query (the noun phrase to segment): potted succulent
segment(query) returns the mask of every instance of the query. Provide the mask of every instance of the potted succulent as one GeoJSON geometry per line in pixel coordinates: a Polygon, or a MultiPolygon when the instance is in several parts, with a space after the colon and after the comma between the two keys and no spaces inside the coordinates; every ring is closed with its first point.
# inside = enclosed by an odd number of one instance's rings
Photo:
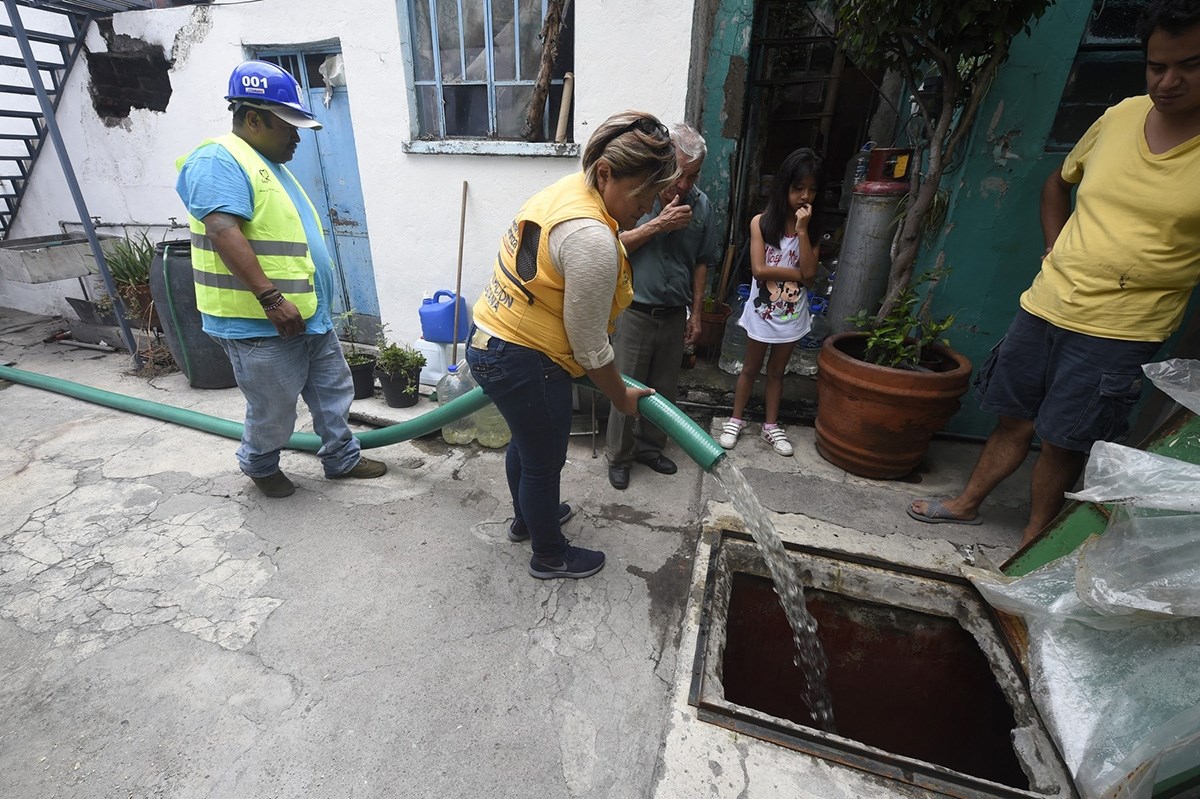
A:
{"type": "Polygon", "coordinates": [[[376,354],[358,341],[359,331],[354,321],[355,313],[352,309],[338,314],[337,325],[343,344],[344,355],[350,368],[354,389],[353,399],[366,399],[374,396],[374,368],[376,361],[376,354]]]}
{"type": "Polygon", "coordinates": [[[375,374],[378,379],[388,406],[396,408],[409,407],[417,403],[420,373],[426,362],[424,354],[408,345],[393,343],[381,340],[375,363],[375,374]]]}
{"type": "Polygon", "coordinates": [[[818,401],[815,442],[822,457],[856,475],[878,479],[894,479],[908,474],[923,460],[933,436],[959,408],[959,398],[968,390],[972,367],[970,361],[949,347],[942,335],[951,327],[955,318],[930,319],[929,307],[933,286],[944,274],[941,270],[922,276],[916,283],[930,282],[931,289],[922,301],[915,287],[906,287],[882,321],[862,313],[851,320],[868,331],[843,333],[827,337],[818,356],[818,401]]]}

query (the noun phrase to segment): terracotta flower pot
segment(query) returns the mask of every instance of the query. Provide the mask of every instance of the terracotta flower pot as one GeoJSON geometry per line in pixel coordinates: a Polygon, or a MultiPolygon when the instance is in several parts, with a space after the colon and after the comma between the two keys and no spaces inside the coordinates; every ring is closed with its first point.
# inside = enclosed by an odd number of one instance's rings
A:
{"type": "Polygon", "coordinates": [[[694,345],[697,353],[702,353],[710,357],[717,356],[722,341],[726,322],[731,312],[731,307],[724,303],[716,303],[712,309],[701,313],[701,328],[700,333],[694,345]]]}
{"type": "Polygon", "coordinates": [[[917,467],[927,452],[932,435],[943,427],[959,408],[959,398],[968,390],[972,369],[970,361],[950,348],[936,345],[930,348],[941,357],[940,371],[924,372],[878,366],[861,360],[865,347],[865,333],[844,333],[827,337],[818,356],[818,406],[815,435],[818,450],[825,459],[855,475],[877,479],[901,478],[917,467]]]}

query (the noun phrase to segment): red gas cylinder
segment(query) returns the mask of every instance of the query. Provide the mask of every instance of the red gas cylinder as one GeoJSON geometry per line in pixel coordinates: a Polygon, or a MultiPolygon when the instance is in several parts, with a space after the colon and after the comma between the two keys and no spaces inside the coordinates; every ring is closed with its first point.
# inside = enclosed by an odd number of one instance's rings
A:
{"type": "Polygon", "coordinates": [[[909,148],[877,148],[871,151],[868,159],[866,176],[863,181],[854,187],[854,193],[878,196],[903,195],[909,191],[909,169],[913,150],[909,148]]]}

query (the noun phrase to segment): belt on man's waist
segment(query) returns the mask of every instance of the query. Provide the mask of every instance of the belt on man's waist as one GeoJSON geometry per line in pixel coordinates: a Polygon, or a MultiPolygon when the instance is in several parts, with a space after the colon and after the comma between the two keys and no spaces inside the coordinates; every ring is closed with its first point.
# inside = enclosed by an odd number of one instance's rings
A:
{"type": "Polygon", "coordinates": [[[629,308],[636,311],[650,315],[653,318],[662,318],[671,316],[686,311],[687,305],[671,306],[664,306],[641,303],[635,301],[630,303],[629,308]]]}

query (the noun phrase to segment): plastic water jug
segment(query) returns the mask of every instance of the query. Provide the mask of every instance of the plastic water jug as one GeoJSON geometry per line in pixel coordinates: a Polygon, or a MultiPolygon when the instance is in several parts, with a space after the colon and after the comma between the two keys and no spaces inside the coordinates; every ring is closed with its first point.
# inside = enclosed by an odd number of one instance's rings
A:
{"type": "Polygon", "coordinates": [[[478,443],[482,446],[495,449],[507,445],[511,438],[511,432],[506,421],[494,404],[490,403],[475,413],[475,420],[477,439],[478,443]]]}
{"type": "Polygon", "coordinates": [[[732,311],[726,323],[724,336],[722,341],[718,366],[724,372],[736,375],[741,373],[745,356],[747,337],[746,331],[739,323],[745,303],[749,300],[750,290],[750,284],[742,284],[737,287],[736,297],[731,303],[732,311]]]}
{"type": "MultiPolygon", "coordinates": [[[[437,384],[436,391],[440,407],[457,398],[464,395],[476,387],[466,362],[448,365],[446,373],[437,384]]],[[[442,428],[443,439],[449,444],[468,444],[474,440],[476,436],[475,413],[446,423],[442,428]]]]}
{"type": "Polygon", "coordinates": [[[453,342],[455,307],[458,308],[457,342],[463,342],[467,340],[471,322],[469,310],[464,299],[456,296],[454,292],[447,290],[437,290],[433,296],[423,299],[419,314],[422,330],[422,338],[431,342],[453,342]]]}
{"type": "Polygon", "coordinates": [[[815,296],[810,298],[811,326],[810,331],[799,340],[786,367],[786,372],[809,376],[815,375],[818,370],[818,356],[824,341],[830,331],[830,327],[826,312],[827,304],[823,297],[815,296]]]}

